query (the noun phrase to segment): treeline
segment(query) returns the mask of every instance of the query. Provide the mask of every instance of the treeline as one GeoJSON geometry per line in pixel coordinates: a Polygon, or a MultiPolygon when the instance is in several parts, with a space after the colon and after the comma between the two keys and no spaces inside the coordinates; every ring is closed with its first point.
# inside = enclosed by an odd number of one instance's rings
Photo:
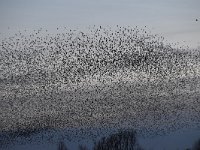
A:
{"type": "MultiPolygon", "coordinates": [[[[97,143],[94,143],[93,150],[144,150],[138,143],[136,136],[136,132],[134,131],[120,131],[120,132],[113,134],[108,137],[104,137],[100,139],[97,143]]],[[[193,148],[187,148],[184,150],[200,150],[200,139],[194,143],[192,147],[193,148]]],[[[58,146],[58,150],[69,150],[65,144],[63,143],[65,142],[60,142],[58,146]]],[[[88,150],[90,149],[86,147],[88,146],[83,145],[79,145],[79,150],[88,150]]]]}
{"type": "MultiPolygon", "coordinates": [[[[140,145],[139,145],[136,137],[136,133],[137,132],[129,130],[131,131],[126,130],[128,131],[121,131],[117,133],[110,135],[111,136],[101,138],[98,142],[94,143],[93,150],[143,150],[140,145]]],[[[65,142],[60,142],[58,146],[58,150],[68,150],[67,146],[63,143],[65,142]]],[[[83,145],[79,145],[79,150],[88,150],[90,149],[86,147],[88,146],[83,145]]]]}

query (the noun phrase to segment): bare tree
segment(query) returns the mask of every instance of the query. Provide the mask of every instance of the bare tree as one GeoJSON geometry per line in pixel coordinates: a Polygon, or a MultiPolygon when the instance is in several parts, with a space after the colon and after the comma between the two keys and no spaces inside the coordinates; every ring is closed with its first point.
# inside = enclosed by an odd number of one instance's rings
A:
{"type": "Polygon", "coordinates": [[[136,132],[134,131],[120,131],[119,133],[113,134],[106,138],[105,137],[101,139],[98,143],[95,143],[94,150],[142,150],[142,149],[137,142],[136,136],[136,132]]]}
{"type": "Polygon", "coordinates": [[[88,150],[87,146],[85,145],[79,145],[79,150],[88,150]]]}
{"type": "Polygon", "coordinates": [[[63,144],[65,143],[61,141],[58,145],[58,150],[68,150],[65,144],[63,144]]]}

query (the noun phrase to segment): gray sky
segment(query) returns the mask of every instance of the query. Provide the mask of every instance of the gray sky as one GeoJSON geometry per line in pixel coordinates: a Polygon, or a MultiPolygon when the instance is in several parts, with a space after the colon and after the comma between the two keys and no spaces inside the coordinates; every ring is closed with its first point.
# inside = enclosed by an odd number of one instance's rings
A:
{"type": "Polygon", "coordinates": [[[3,36],[10,32],[16,32],[19,30],[29,29],[29,30],[41,27],[53,30],[58,27],[62,27],[66,26],[71,28],[80,27],[86,27],[90,25],[96,25],[113,26],[117,25],[126,26],[138,26],[142,28],[146,25],[152,33],[157,33],[164,36],[169,42],[179,42],[187,44],[192,47],[195,47],[200,44],[200,0],[0,0],[0,36],[3,36]],[[194,20],[199,19],[199,22],[194,20]]]}

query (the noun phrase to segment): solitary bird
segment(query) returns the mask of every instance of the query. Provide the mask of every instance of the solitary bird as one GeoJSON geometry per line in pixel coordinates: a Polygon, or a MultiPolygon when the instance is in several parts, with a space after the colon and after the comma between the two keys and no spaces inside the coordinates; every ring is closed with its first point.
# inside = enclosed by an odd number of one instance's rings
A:
{"type": "Polygon", "coordinates": [[[198,21],[198,19],[195,20],[198,21]]]}

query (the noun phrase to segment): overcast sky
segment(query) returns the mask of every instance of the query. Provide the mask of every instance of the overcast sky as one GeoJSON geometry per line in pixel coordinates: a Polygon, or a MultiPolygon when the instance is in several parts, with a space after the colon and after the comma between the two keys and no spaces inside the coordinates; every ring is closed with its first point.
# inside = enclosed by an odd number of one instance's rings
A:
{"type": "Polygon", "coordinates": [[[66,26],[71,28],[80,27],[86,27],[90,25],[96,25],[113,26],[117,25],[126,26],[138,26],[142,28],[145,26],[154,33],[158,33],[164,36],[170,42],[184,42],[190,46],[195,47],[200,44],[200,5],[200,0],[0,0],[0,36],[5,35],[9,30],[16,31],[25,29],[36,29],[40,27],[54,30],[53,29],[66,26]],[[196,21],[197,18],[199,21],[196,21]]]}

